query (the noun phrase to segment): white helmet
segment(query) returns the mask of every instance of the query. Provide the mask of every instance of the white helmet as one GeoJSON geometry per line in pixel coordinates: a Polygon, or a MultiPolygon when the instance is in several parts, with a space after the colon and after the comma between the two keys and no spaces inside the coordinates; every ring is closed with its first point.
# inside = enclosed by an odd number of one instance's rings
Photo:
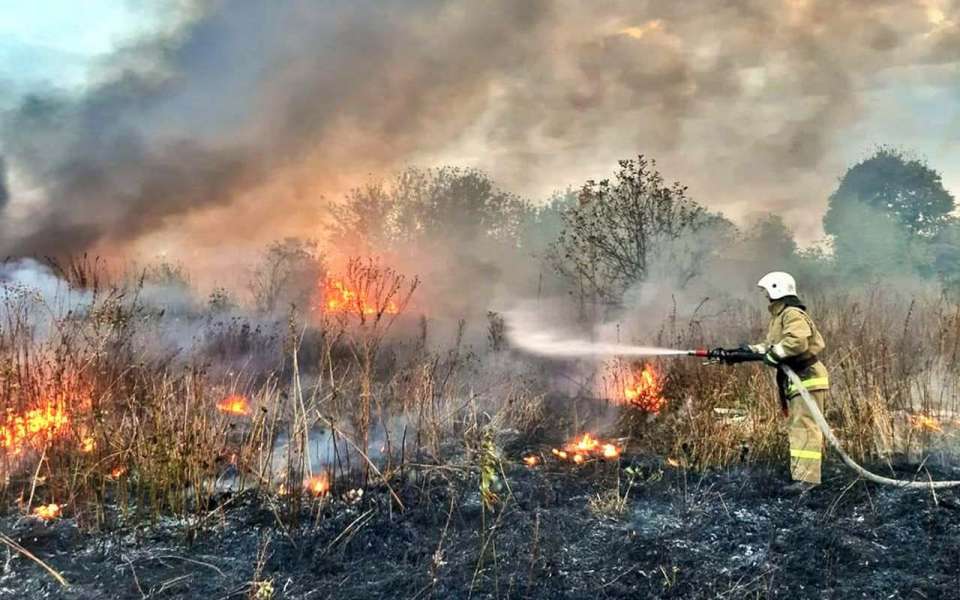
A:
{"type": "Polygon", "coordinates": [[[783,272],[770,272],[762,277],[757,284],[760,288],[764,289],[769,299],[774,300],[797,294],[795,280],[790,274],[783,272]]]}

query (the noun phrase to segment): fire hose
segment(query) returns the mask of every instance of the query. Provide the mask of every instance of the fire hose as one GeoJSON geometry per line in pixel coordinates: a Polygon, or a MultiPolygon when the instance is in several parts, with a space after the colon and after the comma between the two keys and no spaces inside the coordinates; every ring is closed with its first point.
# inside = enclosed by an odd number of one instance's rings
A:
{"type": "MultiPolygon", "coordinates": [[[[814,400],[795,371],[785,364],[779,364],[778,368],[783,372],[798,391],[806,407],[812,416],[815,422],[832,447],[837,451],[846,465],[865,479],[880,484],[910,489],[940,489],[960,486],[960,481],[927,481],[929,482],[899,480],[881,476],[867,470],[852,459],[845,451],[814,400]]],[[[723,349],[715,350],[696,350],[688,352],[689,355],[707,358],[714,361],[732,364],[762,360],[762,355],[742,349],[727,350],[723,349]]]]}

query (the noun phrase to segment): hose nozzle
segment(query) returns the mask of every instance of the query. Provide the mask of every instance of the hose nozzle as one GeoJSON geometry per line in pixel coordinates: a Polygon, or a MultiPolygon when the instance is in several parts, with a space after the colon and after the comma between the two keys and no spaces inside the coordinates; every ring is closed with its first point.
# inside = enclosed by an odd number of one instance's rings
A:
{"type": "Polygon", "coordinates": [[[688,351],[688,355],[707,359],[711,361],[716,361],[728,364],[733,364],[745,362],[759,361],[763,359],[763,355],[755,352],[748,348],[744,347],[731,349],[717,348],[710,350],[703,348],[688,351]]]}

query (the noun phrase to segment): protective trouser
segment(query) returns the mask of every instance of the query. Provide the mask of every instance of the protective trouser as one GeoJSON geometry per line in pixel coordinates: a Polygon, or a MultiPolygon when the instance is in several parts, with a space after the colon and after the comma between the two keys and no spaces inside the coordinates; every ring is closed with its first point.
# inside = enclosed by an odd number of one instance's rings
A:
{"type": "MultiPolygon", "coordinates": [[[[791,475],[793,480],[817,484],[821,483],[821,468],[823,448],[823,435],[806,406],[804,400],[798,393],[790,397],[788,419],[791,475]]],[[[824,390],[810,391],[811,396],[815,401],[822,412],[828,391],[824,390]]]]}

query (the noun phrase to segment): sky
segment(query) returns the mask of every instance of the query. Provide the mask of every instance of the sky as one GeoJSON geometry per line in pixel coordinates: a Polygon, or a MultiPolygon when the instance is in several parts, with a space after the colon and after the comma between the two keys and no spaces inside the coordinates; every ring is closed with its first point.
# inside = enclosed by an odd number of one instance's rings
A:
{"type": "Polygon", "coordinates": [[[405,167],[450,164],[483,168],[507,189],[539,201],[558,190],[613,175],[617,161],[642,153],[656,159],[666,178],[688,184],[692,198],[742,223],[761,211],[780,214],[804,244],[822,239],[821,216],[843,170],[881,144],[895,145],[928,160],[955,196],[960,194],[960,0],[733,0],[729,2],[645,0],[494,0],[480,4],[442,0],[203,0],[0,1],[0,148],[11,194],[0,215],[0,252],[78,251],[113,244],[153,253],[183,247],[200,253],[214,247],[316,232],[325,204],[354,186],[405,167]]]}
{"type": "Polygon", "coordinates": [[[0,0],[0,77],[22,88],[44,84],[77,86],[83,83],[87,71],[99,57],[106,55],[118,44],[142,31],[146,25],[147,15],[137,12],[130,3],[120,0],[39,0],[30,2],[22,0],[0,0]]]}

